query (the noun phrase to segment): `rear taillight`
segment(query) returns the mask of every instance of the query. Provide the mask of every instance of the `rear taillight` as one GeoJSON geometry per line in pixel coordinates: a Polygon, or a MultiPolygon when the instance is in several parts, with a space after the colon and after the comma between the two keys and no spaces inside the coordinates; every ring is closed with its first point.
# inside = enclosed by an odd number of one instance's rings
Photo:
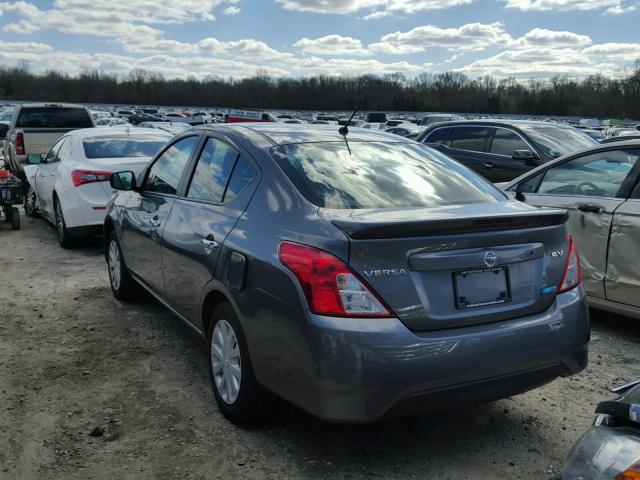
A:
{"type": "Polygon", "coordinates": [[[566,292],[578,286],[581,281],[581,270],[578,251],[572,236],[568,236],[568,252],[567,261],[558,293],[566,292]]]}
{"type": "Polygon", "coordinates": [[[71,175],[73,184],[77,187],[78,186],[89,183],[109,181],[112,172],[99,171],[79,170],[73,170],[71,175]]]}
{"type": "Polygon", "coordinates": [[[344,263],[329,253],[309,246],[288,242],[282,242],[279,248],[279,258],[282,264],[294,273],[301,286],[310,308],[311,312],[321,315],[347,317],[392,317],[391,310],[385,306],[382,300],[344,263]]]}
{"type": "Polygon", "coordinates": [[[17,133],[15,139],[15,151],[16,155],[24,155],[25,153],[24,142],[24,138],[23,133],[17,133]]]}

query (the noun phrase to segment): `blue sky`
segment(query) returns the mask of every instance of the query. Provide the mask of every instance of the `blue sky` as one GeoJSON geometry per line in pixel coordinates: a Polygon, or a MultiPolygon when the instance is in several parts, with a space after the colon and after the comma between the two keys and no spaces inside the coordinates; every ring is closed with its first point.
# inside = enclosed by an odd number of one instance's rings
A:
{"type": "Polygon", "coordinates": [[[545,78],[558,74],[581,77],[598,72],[611,77],[640,58],[640,0],[42,0],[0,1],[0,61],[4,66],[26,61],[34,71],[57,69],[73,74],[95,69],[124,76],[139,68],[172,77],[202,76],[245,77],[261,72],[279,76],[338,75],[402,73],[410,77],[426,72],[459,71],[473,77],[492,75],[496,77],[545,78]]]}

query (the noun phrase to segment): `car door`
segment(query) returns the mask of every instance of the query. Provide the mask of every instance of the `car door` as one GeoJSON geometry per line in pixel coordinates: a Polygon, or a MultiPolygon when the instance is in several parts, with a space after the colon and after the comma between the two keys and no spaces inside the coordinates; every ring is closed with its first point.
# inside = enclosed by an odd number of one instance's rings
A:
{"type": "MultiPolygon", "coordinates": [[[[526,193],[526,202],[538,206],[565,208],[569,214],[567,228],[574,237],[578,247],[583,273],[583,285],[588,295],[605,300],[605,285],[604,280],[607,267],[607,247],[614,214],[625,200],[625,186],[636,161],[627,151],[616,149],[575,157],[561,163],[555,164],[536,176],[541,178],[538,185],[530,193],[526,193]]],[[[526,179],[529,185],[536,180],[526,179]]]]}
{"type": "MultiPolygon", "coordinates": [[[[640,307],[640,271],[638,267],[638,253],[640,249],[640,182],[638,182],[629,199],[620,205],[614,213],[610,236],[605,279],[605,291],[607,300],[637,307],[640,307]]],[[[628,153],[636,155],[636,169],[640,171],[640,149],[628,153]]]]}
{"type": "Polygon", "coordinates": [[[486,155],[488,139],[490,131],[490,127],[480,126],[454,126],[446,142],[442,144],[441,151],[480,174],[487,173],[484,169],[483,164],[486,163],[486,155]]]}
{"type": "Polygon", "coordinates": [[[60,154],[63,153],[63,146],[69,142],[69,136],[63,136],[56,143],[45,157],[39,166],[36,175],[36,194],[39,211],[52,220],[54,219],[53,196],[53,191],[55,184],[57,171],[60,163],[60,154]]]}
{"type": "Polygon", "coordinates": [[[178,190],[188,163],[200,139],[200,134],[178,138],[161,152],[143,174],[144,178],[140,190],[131,192],[127,202],[127,208],[124,210],[126,217],[123,223],[122,235],[123,251],[128,268],[158,294],[163,295],[165,285],[162,270],[163,263],[161,249],[162,233],[167,219],[175,201],[178,190]]]}
{"type": "Polygon", "coordinates": [[[198,319],[201,303],[197,300],[205,287],[213,278],[220,277],[216,273],[219,258],[226,238],[246,208],[258,182],[257,166],[223,137],[206,136],[199,156],[192,167],[192,176],[185,188],[184,196],[177,199],[165,227],[163,252],[165,279],[167,287],[167,297],[173,308],[198,328],[195,323],[198,319]]]}
{"type": "Polygon", "coordinates": [[[486,161],[482,165],[482,175],[494,182],[507,182],[521,175],[531,169],[534,165],[528,165],[522,160],[517,160],[513,158],[514,151],[523,150],[536,151],[518,133],[510,129],[500,127],[496,127],[490,140],[486,161]]]}

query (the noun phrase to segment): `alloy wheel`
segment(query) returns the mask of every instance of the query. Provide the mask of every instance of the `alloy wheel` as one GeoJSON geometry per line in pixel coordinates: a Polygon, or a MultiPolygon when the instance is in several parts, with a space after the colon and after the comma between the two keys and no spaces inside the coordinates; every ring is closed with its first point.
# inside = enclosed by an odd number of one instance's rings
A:
{"type": "Polygon", "coordinates": [[[116,242],[112,240],[109,247],[108,258],[108,262],[109,272],[111,283],[114,289],[117,290],[119,289],[121,281],[121,270],[120,255],[118,246],[116,242]]]}
{"type": "Polygon", "coordinates": [[[221,318],[217,323],[214,329],[211,341],[211,358],[213,374],[217,391],[221,399],[227,404],[233,404],[237,399],[239,394],[241,382],[241,359],[239,343],[234,330],[230,323],[221,318]]]}

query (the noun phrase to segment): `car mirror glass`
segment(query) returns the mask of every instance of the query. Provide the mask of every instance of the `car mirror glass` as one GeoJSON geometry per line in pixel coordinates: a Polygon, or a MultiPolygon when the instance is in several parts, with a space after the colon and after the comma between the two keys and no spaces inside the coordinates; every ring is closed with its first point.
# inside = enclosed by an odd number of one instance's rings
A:
{"type": "Polygon", "coordinates": [[[27,157],[27,161],[29,164],[36,165],[44,162],[44,156],[41,154],[28,154],[27,157]]]}
{"type": "Polygon", "coordinates": [[[110,186],[116,190],[127,191],[135,189],[135,174],[131,171],[124,171],[115,173],[110,176],[110,186]]]}

